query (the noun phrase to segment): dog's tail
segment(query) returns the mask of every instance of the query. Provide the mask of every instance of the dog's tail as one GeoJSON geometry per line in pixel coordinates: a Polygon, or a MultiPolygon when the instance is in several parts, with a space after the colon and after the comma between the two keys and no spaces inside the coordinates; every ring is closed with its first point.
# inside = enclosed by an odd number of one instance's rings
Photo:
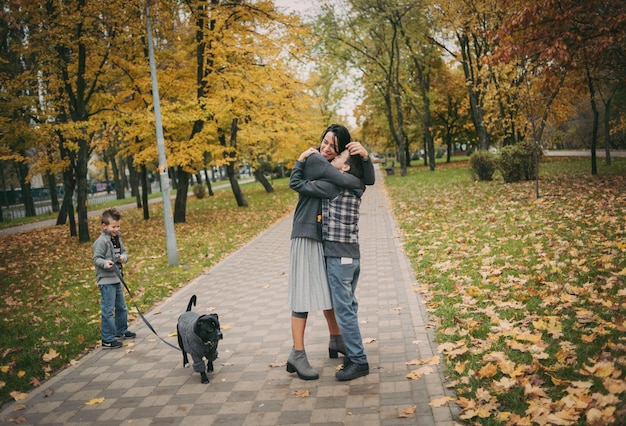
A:
{"type": "Polygon", "coordinates": [[[187,307],[186,311],[191,311],[192,307],[196,305],[196,295],[193,295],[190,299],[189,303],[187,307]]]}

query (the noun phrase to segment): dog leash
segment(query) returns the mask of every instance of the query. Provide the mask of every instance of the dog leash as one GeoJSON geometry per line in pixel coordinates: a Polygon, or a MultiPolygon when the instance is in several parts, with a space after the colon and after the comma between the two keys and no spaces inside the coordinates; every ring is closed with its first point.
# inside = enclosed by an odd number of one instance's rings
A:
{"type": "Polygon", "coordinates": [[[138,307],[130,290],[124,279],[120,270],[114,262],[113,269],[116,275],[120,280],[121,283],[123,284],[129,295],[131,302],[136,309],[139,315],[149,329],[163,342],[167,345],[179,351],[182,350],[178,347],[173,345],[161,337],[145,317],[138,307]]]}

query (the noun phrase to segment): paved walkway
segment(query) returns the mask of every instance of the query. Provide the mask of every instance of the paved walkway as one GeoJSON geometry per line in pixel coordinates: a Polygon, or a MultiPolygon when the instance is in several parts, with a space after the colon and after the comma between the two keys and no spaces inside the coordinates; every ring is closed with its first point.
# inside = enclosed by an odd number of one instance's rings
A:
{"type": "Polygon", "coordinates": [[[370,375],[347,382],[337,382],[333,375],[342,359],[328,359],[328,333],[322,312],[310,313],[306,336],[307,352],[310,362],[320,373],[320,380],[304,381],[284,370],[291,347],[289,312],[286,307],[288,256],[292,216],[285,218],[145,315],[162,337],[176,346],[176,321],[194,293],[199,301],[194,311],[219,313],[224,336],[209,384],[201,384],[198,374],[183,367],[180,353],[161,342],[140,320],[130,326],[139,336],[118,350],[95,350],[30,393],[28,399],[6,406],[0,414],[0,422],[21,418],[22,424],[109,425],[113,424],[134,425],[309,425],[389,425],[452,426],[457,412],[453,404],[435,408],[428,404],[433,400],[451,394],[444,386],[442,366],[433,365],[434,372],[416,380],[407,379],[406,375],[420,366],[406,364],[413,360],[428,359],[436,355],[436,347],[423,300],[414,290],[414,275],[401,247],[399,232],[391,214],[380,173],[376,185],[365,191],[361,211],[362,272],[358,290],[360,323],[370,366],[370,375]],[[101,401],[93,405],[85,404],[94,399],[101,401]]]}

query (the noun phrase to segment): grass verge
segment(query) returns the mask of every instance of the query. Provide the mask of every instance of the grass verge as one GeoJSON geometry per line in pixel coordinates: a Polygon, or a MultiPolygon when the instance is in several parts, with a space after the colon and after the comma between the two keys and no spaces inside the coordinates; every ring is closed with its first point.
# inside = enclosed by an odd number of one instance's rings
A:
{"type": "Polygon", "coordinates": [[[406,177],[391,176],[384,178],[402,234],[404,245],[416,273],[416,291],[422,294],[433,322],[451,386],[455,389],[462,419],[471,424],[492,425],[596,425],[619,424],[626,414],[626,288],[626,159],[614,159],[611,168],[600,164],[598,176],[589,176],[589,159],[547,160],[540,167],[539,199],[536,195],[536,182],[506,184],[498,178],[491,182],[473,182],[465,165],[450,165],[431,172],[422,167],[410,169],[406,177]]]}
{"type": "MultiPolygon", "coordinates": [[[[99,292],[96,285],[92,257],[92,243],[102,230],[98,218],[89,218],[91,243],[82,244],[70,237],[67,226],[53,227],[0,237],[2,252],[0,265],[0,402],[6,402],[31,389],[96,346],[100,338],[99,292]]],[[[131,280],[134,299],[143,313],[205,271],[290,212],[295,206],[298,195],[288,187],[288,179],[274,180],[275,192],[267,194],[259,183],[241,186],[249,203],[249,208],[237,208],[230,188],[216,190],[214,197],[188,199],[186,223],[175,224],[176,239],[180,267],[171,267],[168,263],[161,203],[150,205],[150,219],[145,222],[141,208],[122,211],[122,238],[129,251],[130,261],[124,268],[131,280]]],[[[137,311],[128,309],[132,320],[137,311]]]]}

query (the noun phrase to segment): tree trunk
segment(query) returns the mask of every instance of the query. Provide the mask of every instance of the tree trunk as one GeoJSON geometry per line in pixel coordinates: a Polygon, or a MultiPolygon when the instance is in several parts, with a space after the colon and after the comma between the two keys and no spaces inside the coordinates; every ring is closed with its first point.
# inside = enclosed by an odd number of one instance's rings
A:
{"type": "Polygon", "coordinates": [[[70,236],[75,237],[77,233],[74,208],[73,203],[73,195],[75,188],[75,183],[71,169],[67,169],[63,172],[64,184],[64,192],[62,204],[57,219],[56,226],[64,225],[69,217],[70,236]]]}
{"type": "MultiPolygon", "coordinates": [[[[237,180],[235,171],[234,162],[230,161],[227,166],[227,173],[231,186],[234,195],[238,206],[241,207],[248,207],[248,203],[244,195],[241,190],[237,180]]],[[[236,144],[238,125],[238,119],[235,117],[231,123],[231,135],[230,146],[234,148],[236,144]]]]}
{"type": "Polygon", "coordinates": [[[174,219],[174,223],[185,223],[186,219],[186,207],[188,192],[189,182],[191,174],[179,167],[177,175],[178,175],[177,186],[176,185],[177,191],[175,199],[174,219]]]}
{"type": "Polygon", "coordinates": [[[233,193],[235,197],[238,207],[248,207],[248,203],[245,196],[242,192],[240,188],[239,184],[236,178],[235,168],[234,167],[234,163],[229,163],[226,168],[227,169],[227,173],[233,193]]]}
{"type": "Polygon", "coordinates": [[[148,180],[147,175],[147,169],[144,163],[141,166],[141,172],[142,194],[143,216],[144,220],[148,220],[150,218],[149,214],[148,199],[149,188],[150,189],[148,180]]]}
{"type": "Polygon", "coordinates": [[[128,159],[129,180],[131,188],[131,195],[135,197],[136,203],[137,208],[141,208],[142,204],[141,195],[139,189],[139,178],[140,180],[139,174],[133,165],[133,156],[131,155],[128,159]]]}
{"type": "Polygon", "coordinates": [[[80,243],[91,241],[90,240],[88,221],[88,203],[87,196],[88,190],[87,173],[89,157],[89,141],[85,138],[78,140],[79,149],[78,152],[76,168],[77,190],[78,235],[80,243]]]}
{"type": "Polygon", "coordinates": [[[265,177],[265,176],[262,170],[257,168],[254,172],[255,179],[262,184],[268,194],[274,192],[274,189],[265,177]]]}
{"type": "Polygon", "coordinates": [[[56,178],[53,173],[47,172],[46,174],[47,176],[48,186],[50,194],[51,200],[52,212],[58,212],[60,207],[59,204],[59,200],[56,185],[56,178]]]}
{"type": "MultiPolygon", "coordinates": [[[[125,198],[124,193],[124,189],[122,181],[120,177],[120,169],[117,163],[117,159],[113,154],[110,159],[113,175],[113,180],[115,188],[116,196],[116,200],[120,200],[125,198]]],[[[108,181],[107,186],[108,188],[108,181]]]]}
{"type": "Polygon", "coordinates": [[[23,205],[24,203],[25,215],[27,217],[32,217],[36,216],[35,206],[31,190],[31,184],[25,180],[28,173],[28,166],[21,162],[15,164],[17,171],[18,179],[20,183],[23,205]]]}
{"type": "Polygon", "coordinates": [[[586,68],[588,86],[589,90],[591,106],[593,114],[592,141],[591,139],[591,159],[592,175],[597,175],[597,160],[596,155],[597,139],[599,120],[599,114],[596,102],[595,93],[595,89],[592,78],[590,72],[588,65],[586,68]]]}
{"type": "Polygon", "coordinates": [[[605,109],[604,110],[604,129],[605,151],[605,165],[610,166],[611,164],[611,159],[610,150],[611,146],[610,127],[610,113],[611,99],[608,99],[604,104],[605,109]]]}
{"type": "Polygon", "coordinates": [[[208,174],[208,170],[205,168],[204,167],[205,178],[208,192],[209,196],[213,196],[214,194],[212,188],[211,181],[208,174]]]}

